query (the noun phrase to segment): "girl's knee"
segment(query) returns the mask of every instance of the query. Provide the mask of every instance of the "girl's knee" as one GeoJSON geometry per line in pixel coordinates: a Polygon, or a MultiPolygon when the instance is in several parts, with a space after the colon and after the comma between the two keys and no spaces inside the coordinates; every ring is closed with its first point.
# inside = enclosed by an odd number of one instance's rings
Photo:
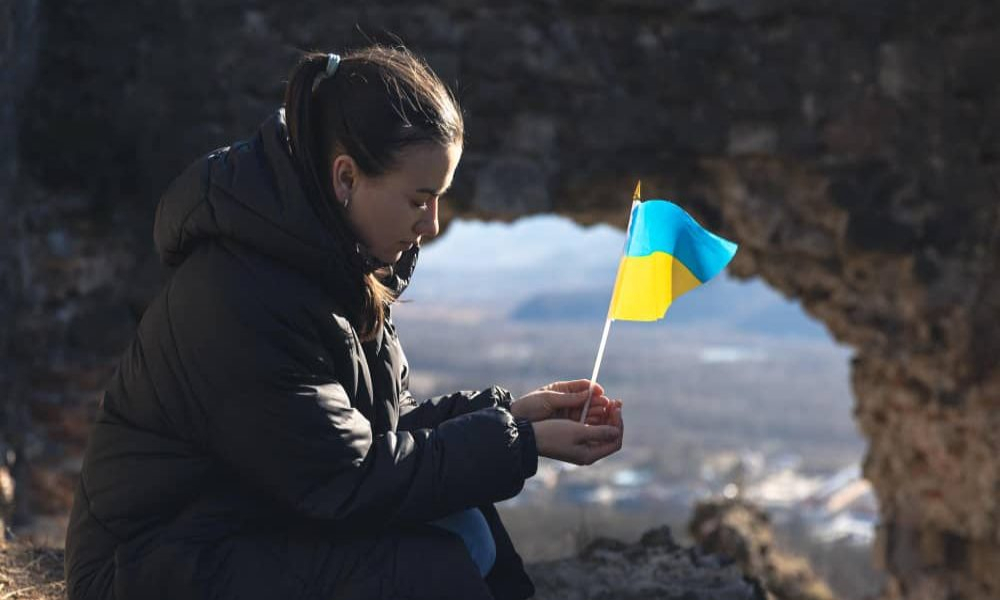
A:
{"type": "Polygon", "coordinates": [[[482,513],[477,508],[470,508],[431,522],[432,525],[451,531],[461,538],[469,554],[478,567],[480,574],[484,577],[494,565],[496,558],[496,548],[492,533],[482,513]]]}
{"type": "Polygon", "coordinates": [[[476,560],[475,556],[473,557],[480,569],[481,576],[485,577],[492,568],[496,560],[496,546],[491,536],[486,547],[483,551],[480,560],[476,560]]]}
{"type": "Polygon", "coordinates": [[[394,585],[401,590],[422,588],[432,582],[431,587],[441,586],[440,590],[447,590],[450,595],[443,594],[429,597],[468,598],[489,597],[483,578],[495,560],[495,547],[491,546],[489,553],[481,551],[477,560],[460,535],[439,527],[427,527],[426,531],[399,539],[395,563],[394,585]],[[485,567],[487,558],[490,564],[485,567]]]}

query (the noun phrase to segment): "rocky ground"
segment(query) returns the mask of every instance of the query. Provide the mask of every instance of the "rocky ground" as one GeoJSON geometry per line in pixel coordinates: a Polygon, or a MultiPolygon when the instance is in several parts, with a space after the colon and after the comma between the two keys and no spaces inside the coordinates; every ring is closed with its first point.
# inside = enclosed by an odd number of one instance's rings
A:
{"type": "Polygon", "coordinates": [[[65,600],[65,585],[63,579],[63,554],[61,550],[38,548],[15,542],[8,542],[0,551],[0,600],[65,600]]]}
{"type": "MultiPolygon", "coordinates": [[[[766,515],[754,507],[738,502],[707,501],[697,507],[689,527],[699,546],[687,547],[677,544],[667,526],[649,530],[634,545],[603,537],[593,541],[577,557],[528,564],[527,568],[536,585],[536,600],[833,600],[834,596],[803,560],[789,555],[777,547],[766,515]]],[[[0,600],[61,600],[65,598],[62,550],[34,547],[14,540],[0,550],[0,600]]]]}
{"type": "Polygon", "coordinates": [[[536,599],[543,600],[642,600],[648,599],[705,600],[765,600],[770,597],[758,582],[745,577],[737,564],[727,557],[704,554],[695,548],[680,546],[674,540],[668,527],[649,530],[636,544],[627,544],[612,539],[600,538],[591,543],[578,557],[567,559],[529,564],[528,569],[536,585],[536,599]]]}

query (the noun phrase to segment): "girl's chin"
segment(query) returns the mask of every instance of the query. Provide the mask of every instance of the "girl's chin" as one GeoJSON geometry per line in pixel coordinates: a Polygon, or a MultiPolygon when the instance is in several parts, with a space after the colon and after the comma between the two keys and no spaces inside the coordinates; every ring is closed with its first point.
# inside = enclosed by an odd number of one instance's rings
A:
{"type": "Polygon", "coordinates": [[[378,258],[384,262],[391,263],[395,263],[400,259],[402,255],[402,251],[397,251],[393,252],[381,252],[376,255],[378,258]]]}

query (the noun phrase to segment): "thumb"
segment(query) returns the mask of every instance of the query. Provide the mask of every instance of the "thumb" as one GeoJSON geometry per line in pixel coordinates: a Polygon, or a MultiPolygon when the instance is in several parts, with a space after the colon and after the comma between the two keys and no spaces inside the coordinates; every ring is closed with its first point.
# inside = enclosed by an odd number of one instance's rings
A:
{"type": "Polygon", "coordinates": [[[557,407],[562,408],[581,406],[585,403],[590,395],[590,389],[583,389],[585,390],[574,392],[555,392],[552,401],[557,407]]]}

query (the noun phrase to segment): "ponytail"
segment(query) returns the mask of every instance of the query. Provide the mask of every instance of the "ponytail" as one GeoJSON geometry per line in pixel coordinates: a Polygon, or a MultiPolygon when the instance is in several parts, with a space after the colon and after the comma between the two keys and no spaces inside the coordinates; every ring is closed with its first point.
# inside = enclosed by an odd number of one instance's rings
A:
{"type": "Polygon", "coordinates": [[[303,57],[292,71],[285,90],[284,107],[291,151],[309,200],[322,222],[334,233],[339,244],[339,255],[331,261],[335,277],[348,283],[343,299],[348,316],[362,340],[372,339],[384,324],[388,306],[396,299],[391,291],[372,273],[365,273],[355,250],[358,239],[329,189],[329,184],[321,177],[318,165],[324,164],[320,136],[314,135],[317,129],[313,112],[314,103],[313,90],[317,76],[325,72],[327,54],[311,53],[303,57]]]}

